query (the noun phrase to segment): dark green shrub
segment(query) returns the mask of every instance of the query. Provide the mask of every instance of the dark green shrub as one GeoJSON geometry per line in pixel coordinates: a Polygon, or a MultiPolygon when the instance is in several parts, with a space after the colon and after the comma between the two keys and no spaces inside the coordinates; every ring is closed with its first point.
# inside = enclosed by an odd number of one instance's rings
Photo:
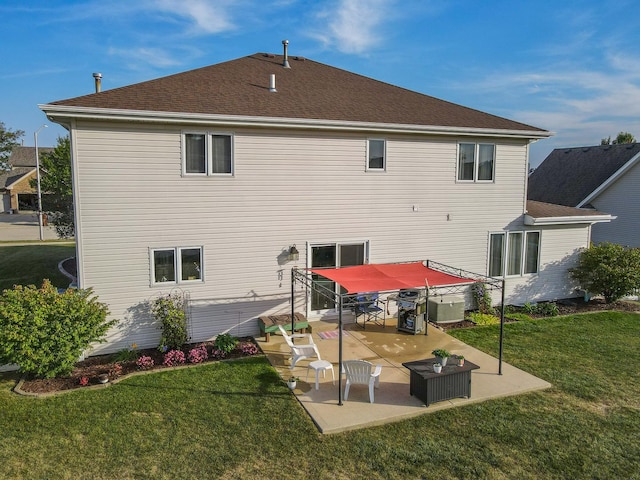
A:
{"type": "Polygon", "coordinates": [[[640,248],[626,248],[620,245],[605,242],[581,251],[578,266],[570,270],[571,276],[580,283],[580,288],[594,295],[602,295],[607,303],[611,303],[631,293],[636,289],[640,288],[640,248]]]}
{"type": "Polygon", "coordinates": [[[233,351],[238,342],[237,338],[227,333],[223,334],[219,334],[216,338],[214,342],[214,349],[218,349],[226,354],[228,354],[233,351]]]}
{"type": "Polygon", "coordinates": [[[187,318],[184,306],[184,300],[182,296],[178,294],[169,294],[159,298],[152,302],[151,310],[153,315],[161,324],[162,334],[159,349],[164,352],[170,350],[178,350],[188,341],[187,324],[187,318]]]}
{"type": "Polygon", "coordinates": [[[38,377],[50,378],[69,374],[84,351],[88,349],[93,342],[104,342],[108,329],[115,324],[116,320],[106,321],[108,309],[105,304],[98,302],[91,289],[82,290],[70,289],[61,294],[46,279],[39,290],[34,286],[17,286],[12,289],[4,290],[0,298],[0,364],[14,363],[19,365],[21,372],[38,377]]]}

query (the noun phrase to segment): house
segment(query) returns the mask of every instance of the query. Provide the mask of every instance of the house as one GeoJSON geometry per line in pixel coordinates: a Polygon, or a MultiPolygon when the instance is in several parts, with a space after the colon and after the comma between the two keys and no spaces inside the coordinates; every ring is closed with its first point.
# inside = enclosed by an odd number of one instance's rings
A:
{"type": "MultiPolygon", "coordinates": [[[[31,180],[36,178],[36,170],[35,147],[16,146],[12,150],[9,160],[11,170],[4,172],[0,172],[0,195],[2,199],[1,206],[2,208],[1,213],[18,213],[21,209],[32,210],[37,210],[37,196],[36,189],[31,186],[31,180]]],[[[48,147],[38,148],[39,153],[50,152],[53,148],[48,147]]]]}
{"type": "MultiPolygon", "coordinates": [[[[96,346],[95,353],[119,350],[135,342],[140,347],[157,346],[161,332],[148,313],[147,302],[165,293],[180,292],[188,301],[192,341],[201,341],[227,331],[239,336],[258,334],[258,316],[290,312],[291,269],[428,259],[508,279],[507,298],[511,303],[576,295],[566,270],[574,264],[578,250],[589,244],[590,224],[610,217],[565,207],[561,212],[527,206],[526,190],[529,143],[550,136],[548,131],[458,105],[300,57],[284,55],[257,54],[179,74],[39,106],[51,120],[67,128],[71,135],[79,287],[91,287],[121,324],[108,335],[108,343],[96,346]]],[[[308,301],[295,306],[311,318],[335,313],[335,305],[322,296],[308,294],[308,301]]]]}
{"type": "Polygon", "coordinates": [[[632,143],[558,149],[553,150],[537,169],[530,175],[528,199],[574,207],[591,208],[607,212],[616,217],[612,222],[594,225],[592,229],[592,242],[597,243],[606,241],[633,247],[640,247],[640,187],[640,143],[632,143]]]}

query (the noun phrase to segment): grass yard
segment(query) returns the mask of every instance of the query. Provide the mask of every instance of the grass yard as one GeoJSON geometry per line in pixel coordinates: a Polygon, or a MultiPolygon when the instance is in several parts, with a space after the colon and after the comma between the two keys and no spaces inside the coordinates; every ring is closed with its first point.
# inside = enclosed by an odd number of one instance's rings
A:
{"type": "Polygon", "coordinates": [[[16,285],[26,285],[33,284],[39,287],[43,279],[48,278],[55,287],[66,288],[71,281],[59,272],[58,263],[64,259],[75,256],[75,245],[68,243],[59,243],[47,242],[47,243],[24,245],[0,245],[0,290],[9,289],[16,285]]]}
{"type": "MultiPolygon", "coordinates": [[[[640,314],[605,312],[506,324],[505,360],[555,384],[550,390],[450,409],[383,426],[326,436],[321,435],[265,358],[252,358],[133,377],[105,389],[76,391],[52,398],[26,398],[10,393],[16,378],[4,373],[0,379],[0,478],[176,479],[181,478],[264,479],[444,479],[455,478],[482,479],[640,479],[640,377],[640,314]]],[[[498,326],[452,331],[455,336],[492,354],[497,344],[498,326]]]]}

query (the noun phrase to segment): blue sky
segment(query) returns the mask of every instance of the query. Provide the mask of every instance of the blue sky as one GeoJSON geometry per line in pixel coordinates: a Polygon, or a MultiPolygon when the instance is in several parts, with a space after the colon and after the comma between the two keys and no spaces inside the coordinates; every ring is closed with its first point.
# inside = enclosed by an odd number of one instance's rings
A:
{"type": "Polygon", "coordinates": [[[229,60],[259,52],[282,53],[282,39],[290,40],[289,54],[301,56],[456,103],[550,130],[556,135],[531,146],[531,164],[536,167],[553,148],[599,144],[601,139],[627,130],[640,139],[640,10],[637,0],[532,1],[504,0],[332,0],[322,1],[300,0],[68,0],[4,1],[0,3],[2,62],[0,73],[0,119],[8,128],[25,130],[24,145],[33,145],[33,134],[44,122],[50,126],[38,133],[39,146],[54,146],[57,136],[67,134],[62,128],[49,122],[36,105],[94,92],[93,72],[103,73],[103,89],[110,89],[229,60]]]}

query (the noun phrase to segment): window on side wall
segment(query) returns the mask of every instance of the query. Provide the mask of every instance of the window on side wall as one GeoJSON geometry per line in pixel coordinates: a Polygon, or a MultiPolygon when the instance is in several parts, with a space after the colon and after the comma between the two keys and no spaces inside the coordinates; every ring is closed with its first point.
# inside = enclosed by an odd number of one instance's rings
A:
{"type": "Polygon", "coordinates": [[[233,136],[228,134],[201,132],[187,132],[183,134],[183,175],[200,175],[204,176],[211,175],[233,175],[233,136]]]}
{"type": "Polygon", "coordinates": [[[457,180],[467,182],[492,182],[494,179],[495,163],[495,145],[491,144],[473,143],[460,143],[458,146],[457,180]]]}
{"type": "Polygon", "coordinates": [[[368,139],[367,158],[367,171],[385,171],[386,167],[386,141],[382,139],[368,139]]]}
{"type": "Polygon", "coordinates": [[[179,284],[191,282],[203,282],[202,268],[203,262],[202,251],[202,247],[176,247],[174,248],[151,249],[151,270],[152,284],[179,284]]]}
{"type": "Polygon", "coordinates": [[[505,272],[507,276],[518,276],[538,273],[539,267],[540,231],[513,231],[504,233],[494,233],[490,234],[489,243],[489,259],[488,272],[489,276],[498,277],[504,276],[505,272]]]}

